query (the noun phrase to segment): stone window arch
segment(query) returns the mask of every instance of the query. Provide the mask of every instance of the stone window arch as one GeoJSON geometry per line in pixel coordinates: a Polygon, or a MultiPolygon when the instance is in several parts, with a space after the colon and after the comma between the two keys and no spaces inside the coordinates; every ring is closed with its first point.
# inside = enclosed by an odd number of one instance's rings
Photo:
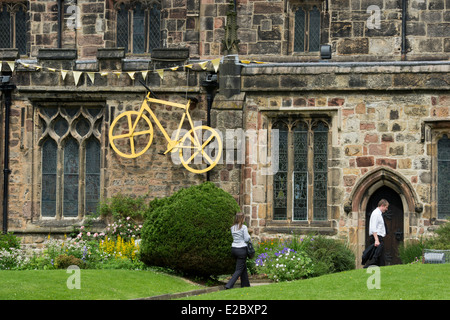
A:
{"type": "Polygon", "coordinates": [[[16,2],[0,1],[0,48],[17,48],[21,55],[27,55],[27,37],[28,11],[26,2],[16,2]]]}
{"type": "Polygon", "coordinates": [[[38,142],[41,163],[40,170],[40,180],[41,190],[40,205],[41,217],[58,219],[71,218],[82,219],[88,214],[96,211],[101,197],[101,132],[104,110],[101,105],[81,106],[68,105],[46,105],[37,107],[37,112],[39,119],[39,137],[38,142]]]}
{"type": "Polygon", "coordinates": [[[154,0],[144,0],[140,1],[117,1],[114,5],[116,17],[116,47],[125,47],[125,52],[137,54],[150,53],[155,48],[160,47],[161,35],[161,2],[154,0]]]}
{"type": "Polygon", "coordinates": [[[320,221],[326,221],[330,219],[328,211],[328,163],[329,147],[331,143],[331,132],[330,128],[331,122],[329,118],[313,117],[279,117],[271,119],[270,130],[278,129],[278,141],[271,141],[278,144],[278,171],[272,176],[272,215],[271,220],[309,223],[320,221]]]}

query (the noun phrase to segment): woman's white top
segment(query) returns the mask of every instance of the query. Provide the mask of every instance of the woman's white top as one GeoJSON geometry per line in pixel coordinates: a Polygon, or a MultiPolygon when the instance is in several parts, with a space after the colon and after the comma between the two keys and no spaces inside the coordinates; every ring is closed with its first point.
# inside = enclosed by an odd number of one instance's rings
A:
{"type": "Polygon", "coordinates": [[[238,229],[238,225],[234,225],[231,227],[231,231],[233,239],[232,247],[238,248],[245,247],[247,246],[247,242],[249,242],[251,238],[250,237],[247,226],[243,225],[242,224],[241,229],[238,229]]]}

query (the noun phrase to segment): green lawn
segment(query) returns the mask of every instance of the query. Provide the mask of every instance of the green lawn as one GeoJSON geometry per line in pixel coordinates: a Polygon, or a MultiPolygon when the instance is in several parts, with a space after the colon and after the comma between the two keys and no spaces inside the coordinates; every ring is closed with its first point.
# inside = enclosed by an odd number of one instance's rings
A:
{"type": "Polygon", "coordinates": [[[435,300],[450,299],[450,264],[440,265],[431,265],[415,264],[413,265],[399,265],[380,268],[380,289],[368,289],[367,282],[370,277],[376,275],[367,273],[367,269],[361,269],[327,275],[315,278],[290,282],[277,283],[247,288],[239,288],[221,291],[189,298],[187,299],[216,300],[298,300],[302,299],[321,300],[347,300],[384,300],[435,300]]]}
{"type": "MultiPolygon", "coordinates": [[[[318,300],[323,299],[330,300],[339,299],[364,300],[368,299],[409,300],[435,300],[450,299],[450,264],[440,265],[400,265],[380,268],[380,289],[367,289],[367,280],[376,274],[369,274],[366,269],[360,269],[303,280],[227,290],[196,296],[192,296],[186,299],[217,300],[290,300],[309,299],[318,300]]],[[[105,270],[80,270],[80,289],[68,289],[67,281],[72,275],[63,270],[28,270],[26,271],[0,271],[0,300],[81,300],[105,300],[141,298],[163,294],[195,290],[201,287],[189,283],[180,278],[153,271],[105,270]]]]}
{"type": "MultiPolygon", "coordinates": [[[[151,271],[109,270],[80,270],[80,289],[68,289],[67,282],[69,278],[75,274],[66,273],[66,270],[27,270],[23,271],[0,271],[0,300],[33,300],[37,299],[42,300],[107,300],[140,298],[169,293],[181,292],[199,289],[199,286],[193,285],[180,278],[151,271]]],[[[71,284],[76,282],[68,281],[71,284]]]]}

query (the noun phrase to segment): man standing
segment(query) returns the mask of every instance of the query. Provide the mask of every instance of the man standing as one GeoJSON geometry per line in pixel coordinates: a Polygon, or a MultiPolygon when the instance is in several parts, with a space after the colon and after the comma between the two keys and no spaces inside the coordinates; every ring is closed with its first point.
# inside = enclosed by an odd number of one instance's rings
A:
{"type": "Polygon", "coordinates": [[[372,265],[383,266],[385,265],[384,248],[384,238],[386,235],[386,230],[382,214],[386,212],[388,209],[389,204],[387,200],[381,199],[378,204],[378,206],[372,213],[370,217],[369,228],[370,244],[373,244],[375,248],[373,257],[368,262],[366,265],[372,265]]]}

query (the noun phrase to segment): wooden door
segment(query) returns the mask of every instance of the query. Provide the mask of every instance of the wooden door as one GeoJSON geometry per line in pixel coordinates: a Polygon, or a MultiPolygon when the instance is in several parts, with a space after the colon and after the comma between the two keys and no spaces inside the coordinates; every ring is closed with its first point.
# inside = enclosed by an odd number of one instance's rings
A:
{"type": "Polygon", "coordinates": [[[404,214],[402,202],[400,197],[397,192],[386,186],[382,186],[370,197],[366,210],[366,248],[369,244],[369,226],[370,216],[373,210],[377,207],[379,200],[386,199],[389,203],[389,208],[383,215],[387,233],[384,240],[385,246],[385,253],[386,265],[401,264],[398,249],[403,240],[404,214]]]}

